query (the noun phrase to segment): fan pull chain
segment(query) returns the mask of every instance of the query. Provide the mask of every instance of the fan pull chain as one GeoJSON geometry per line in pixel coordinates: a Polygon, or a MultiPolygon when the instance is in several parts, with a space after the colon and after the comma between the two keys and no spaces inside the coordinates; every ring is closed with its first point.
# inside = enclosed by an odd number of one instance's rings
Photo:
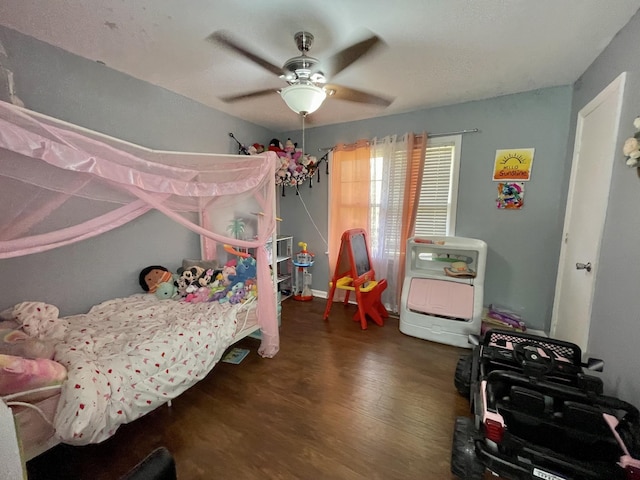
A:
{"type": "MultiPolygon", "coordinates": [[[[305,146],[305,121],[306,113],[302,112],[304,113],[301,113],[302,121],[302,154],[304,157],[306,151],[305,146]]],[[[299,195],[299,193],[297,185],[296,186],[296,195],[299,195]]]]}

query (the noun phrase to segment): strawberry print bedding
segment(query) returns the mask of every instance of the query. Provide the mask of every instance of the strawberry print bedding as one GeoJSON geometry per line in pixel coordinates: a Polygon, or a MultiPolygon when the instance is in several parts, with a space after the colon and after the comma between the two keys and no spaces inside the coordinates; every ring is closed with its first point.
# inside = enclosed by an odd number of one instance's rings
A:
{"type": "Polygon", "coordinates": [[[236,330],[243,329],[247,308],[245,304],[188,303],[171,300],[159,300],[155,295],[139,294],[124,298],[111,300],[95,306],[86,314],[66,317],[67,329],[64,340],[56,345],[55,359],[67,368],[69,378],[63,387],[54,422],[57,435],[63,442],[78,445],[100,442],[112,436],[120,425],[135,420],[177,396],[204,377],[220,359],[225,350],[234,340],[236,330]]]}

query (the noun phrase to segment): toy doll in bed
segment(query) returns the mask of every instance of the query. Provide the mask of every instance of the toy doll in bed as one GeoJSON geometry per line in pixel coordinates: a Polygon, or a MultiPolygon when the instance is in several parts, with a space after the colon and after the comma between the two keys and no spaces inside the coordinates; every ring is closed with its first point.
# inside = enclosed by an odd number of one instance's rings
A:
{"type": "Polygon", "coordinates": [[[142,289],[150,293],[155,293],[158,287],[161,283],[170,282],[173,280],[173,276],[169,270],[162,266],[155,265],[153,266],[148,266],[141,271],[139,275],[139,283],[142,289]]]}

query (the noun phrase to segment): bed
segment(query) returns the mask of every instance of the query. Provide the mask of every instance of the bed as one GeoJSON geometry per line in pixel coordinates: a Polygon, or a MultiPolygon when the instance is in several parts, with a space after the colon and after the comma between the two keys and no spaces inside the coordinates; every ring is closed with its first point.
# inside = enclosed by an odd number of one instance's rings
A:
{"type": "MultiPolygon", "coordinates": [[[[270,359],[279,349],[275,286],[270,267],[273,261],[265,246],[275,233],[275,157],[270,151],[253,157],[154,151],[77,127],[0,101],[0,199],[6,207],[0,210],[0,259],[38,253],[89,238],[134,220],[153,208],[201,236],[202,258],[215,261],[221,250],[253,251],[257,265],[255,283],[260,294],[239,303],[212,301],[189,302],[183,298],[163,299],[145,292],[102,302],[85,313],[62,317],[50,314],[56,306],[47,304],[48,315],[31,314],[28,327],[22,317],[22,328],[47,341],[47,331],[56,330],[54,361],[65,367],[67,378],[58,385],[3,396],[4,403],[12,406],[25,461],[60,442],[78,445],[98,443],[112,436],[120,425],[128,423],[173,399],[209,373],[230,345],[260,328],[260,355],[270,359]],[[251,236],[241,239],[231,235],[227,227],[239,212],[252,217],[251,236]],[[228,219],[219,215],[225,210],[231,213],[228,219]]],[[[14,307],[38,311],[33,298],[14,307]]]]}
{"type": "Polygon", "coordinates": [[[67,379],[59,388],[37,389],[7,396],[6,402],[14,408],[26,460],[30,459],[59,442],[77,445],[100,442],[112,436],[120,425],[134,420],[176,397],[207,375],[230,345],[258,328],[255,305],[210,302],[194,303],[172,300],[161,300],[151,294],[135,294],[128,297],[103,302],[84,314],[52,319],[50,315],[30,319],[31,327],[38,322],[56,322],[65,329],[64,337],[56,342],[54,360],[66,367],[67,379]],[[22,404],[25,400],[39,411],[22,404]]]}

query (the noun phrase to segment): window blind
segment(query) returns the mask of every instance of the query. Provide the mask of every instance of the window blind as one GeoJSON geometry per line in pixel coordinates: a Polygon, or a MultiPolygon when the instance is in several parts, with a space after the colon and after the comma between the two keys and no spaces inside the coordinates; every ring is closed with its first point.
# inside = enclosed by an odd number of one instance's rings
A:
{"type": "Polygon", "coordinates": [[[434,146],[427,146],[425,156],[425,162],[415,226],[415,235],[446,235],[450,233],[451,191],[452,178],[454,170],[455,150],[455,142],[448,142],[434,146]]]}

